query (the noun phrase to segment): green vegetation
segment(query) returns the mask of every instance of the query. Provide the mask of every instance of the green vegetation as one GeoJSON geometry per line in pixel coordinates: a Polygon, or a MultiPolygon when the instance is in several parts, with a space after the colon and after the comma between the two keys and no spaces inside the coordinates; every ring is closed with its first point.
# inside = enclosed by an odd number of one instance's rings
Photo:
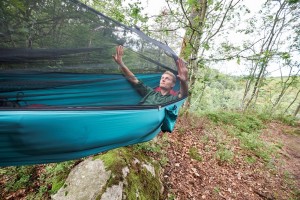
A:
{"type": "Polygon", "coordinates": [[[104,163],[107,169],[111,171],[112,173],[110,178],[106,185],[99,194],[99,198],[106,190],[106,189],[114,185],[117,185],[121,182],[126,182],[125,192],[127,199],[136,199],[138,195],[139,199],[157,199],[158,199],[160,195],[161,187],[161,183],[158,177],[158,170],[158,164],[153,161],[148,157],[144,154],[148,151],[155,153],[160,147],[154,148],[154,144],[151,144],[151,142],[147,142],[138,144],[131,147],[127,147],[115,149],[99,155],[93,158],[96,159],[101,159],[104,163]],[[149,163],[154,167],[155,171],[155,175],[152,175],[143,165],[143,163],[147,164],[149,163]],[[124,181],[123,169],[128,167],[129,171],[124,181]]]}
{"type": "Polygon", "coordinates": [[[136,144],[132,146],[134,152],[137,153],[139,152],[148,155],[152,154],[153,155],[157,155],[161,158],[158,160],[157,160],[161,166],[165,166],[168,161],[168,159],[165,151],[163,150],[169,145],[168,143],[168,139],[166,134],[164,134],[160,139],[158,142],[152,141],[136,144]]]}
{"type": "Polygon", "coordinates": [[[147,169],[143,168],[139,169],[141,170],[131,170],[129,174],[128,175],[127,181],[129,186],[125,188],[125,192],[128,199],[139,199],[145,199],[143,200],[152,199],[159,199],[160,195],[161,187],[162,187],[160,182],[158,178],[151,175],[147,169]]]}
{"type": "Polygon", "coordinates": [[[35,172],[35,170],[34,166],[30,166],[26,167],[27,166],[22,166],[20,167],[15,167],[1,168],[0,171],[0,175],[2,175],[6,176],[8,180],[5,188],[4,189],[8,191],[16,191],[20,189],[25,188],[31,185],[32,184],[30,181],[31,176],[34,176],[35,172]]]}
{"type": "Polygon", "coordinates": [[[218,149],[216,153],[216,159],[222,163],[225,162],[231,162],[233,160],[234,154],[231,150],[224,147],[222,147],[218,149]]]}
{"type": "Polygon", "coordinates": [[[198,161],[202,161],[203,159],[201,155],[199,153],[197,148],[195,147],[191,147],[189,150],[189,154],[191,158],[197,160],[198,161]]]}
{"type": "MultiPolygon", "coordinates": [[[[236,157],[242,157],[246,163],[251,165],[256,163],[260,160],[264,161],[267,167],[272,168],[273,163],[272,158],[277,155],[277,151],[283,147],[283,143],[267,144],[260,138],[262,130],[266,128],[266,124],[272,121],[278,121],[291,126],[296,126],[297,119],[291,115],[284,114],[284,107],[280,108],[280,112],[272,113],[269,107],[270,101],[266,100],[269,96],[265,93],[265,99],[258,98],[259,105],[246,112],[241,111],[238,107],[242,93],[242,86],[245,80],[235,77],[231,77],[215,74],[217,72],[212,71],[204,89],[199,82],[197,86],[199,90],[202,88],[204,92],[199,93],[199,98],[195,100],[188,112],[181,112],[181,118],[187,121],[185,125],[177,126],[177,133],[183,137],[188,132],[196,132],[205,126],[206,134],[200,135],[197,142],[204,145],[203,149],[204,153],[213,153],[215,158],[219,163],[234,164],[236,157]],[[237,141],[241,151],[231,148],[232,141],[237,141]],[[216,147],[211,145],[211,141],[216,141],[216,147]],[[199,124],[199,117],[193,117],[195,115],[202,117],[199,124]],[[189,114],[191,117],[186,118],[189,114]]],[[[122,175],[122,169],[126,166],[130,165],[133,169],[128,175],[128,183],[132,189],[126,188],[126,195],[131,196],[136,195],[138,190],[140,197],[146,199],[154,194],[152,189],[143,191],[150,188],[145,185],[150,185],[156,190],[160,187],[160,183],[146,170],[138,166],[132,166],[132,158],[149,162],[156,166],[161,165],[163,168],[168,162],[168,156],[164,149],[169,145],[166,133],[156,142],[152,141],[133,145],[127,148],[120,148],[106,152],[95,157],[104,161],[106,167],[114,173],[107,183],[106,188],[118,183],[123,180],[122,175]],[[149,156],[157,157],[157,164],[151,161],[149,156]],[[141,180],[140,177],[147,176],[148,180],[141,180]]],[[[70,161],[61,163],[41,165],[0,168],[0,174],[6,182],[0,187],[6,194],[24,189],[36,188],[27,194],[31,199],[44,197],[56,193],[64,184],[66,178],[72,168],[79,161],[70,161]]],[[[188,151],[189,157],[202,163],[204,158],[196,146],[191,146],[188,151]]],[[[276,78],[270,78],[269,85],[263,86],[267,89],[260,91],[263,93],[271,89],[280,80],[276,78]]],[[[299,129],[295,128],[296,129],[286,130],[286,134],[300,135],[299,129]]],[[[288,105],[290,96],[286,98],[282,98],[281,105],[288,105]]],[[[288,177],[286,182],[292,182],[288,177]]],[[[181,146],[180,141],[175,142],[181,146]]],[[[172,199],[172,195],[168,197],[172,199]]]]}
{"type": "Polygon", "coordinates": [[[45,179],[47,184],[51,184],[52,186],[50,192],[50,194],[55,194],[64,184],[65,180],[67,177],[72,168],[73,168],[76,161],[66,161],[68,162],[64,162],[56,164],[50,164],[46,166],[45,171],[46,169],[46,173],[44,176],[45,179]]]}
{"type": "Polygon", "coordinates": [[[15,192],[22,189],[26,190],[30,190],[31,188],[35,188],[35,191],[31,192],[28,192],[32,199],[41,199],[49,195],[54,194],[63,186],[66,179],[70,171],[74,166],[77,161],[69,161],[58,163],[42,165],[23,166],[13,167],[0,168],[0,176],[6,179],[5,185],[2,186],[5,193],[15,192]]]}
{"type": "Polygon", "coordinates": [[[122,180],[123,182],[123,174],[122,170],[127,166],[128,158],[132,155],[129,155],[125,148],[118,148],[120,149],[115,149],[99,155],[93,158],[96,159],[101,159],[106,167],[106,169],[111,171],[112,172],[111,176],[106,185],[102,190],[102,193],[99,194],[100,197],[106,190],[106,188],[108,188],[114,185],[118,185],[122,180]]]}
{"type": "MultiPolygon", "coordinates": [[[[250,165],[262,160],[268,167],[272,167],[272,157],[276,156],[277,150],[282,148],[282,144],[268,144],[261,140],[261,133],[267,123],[273,120],[278,120],[293,127],[296,123],[297,109],[299,102],[298,92],[300,87],[300,76],[293,76],[276,78],[266,77],[264,68],[269,67],[273,54],[276,58],[276,61],[286,67],[298,64],[290,61],[290,54],[279,48],[282,44],[294,44],[287,49],[292,52],[300,45],[293,42],[270,41],[266,39],[279,38],[277,34],[269,38],[267,27],[274,27],[278,18],[274,18],[274,26],[270,26],[266,20],[266,38],[265,43],[276,45],[273,52],[258,46],[258,51],[253,44],[242,43],[243,47],[235,47],[228,44],[221,44],[222,48],[213,50],[213,46],[218,46],[217,35],[226,38],[223,34],[205,35],[204,33],[212,34],[205,28],[213,29],[218,16],[224,19],[224,25],[227,29],[230,19],[213,12],[223,8],[230,8],[230,12],[236,10],[240,14],[242,10],[227,6],[218,6],[219,2],[208,1],[208,6],[215,6],[215,9],[206,9],[212,12],[205,14],[204,6],[200,6],[197,1],[188,1],[189,6],[200,9],[186,9],[186,11],[204,11],[201,15],[207,19],[189,18],[195,27],[187,27],[187,38],[194,46],[187,44],[185,49],[181,49],[184,56],[197,64],[190,66],[190,74],[193,79],[189,112],[207,119],[207,129],[204,135],[199,136],[198,142],[204,145],[204,153],[214,153],[214,157],[219,163],[234,164],[236,157],[241,157],[250,165]],[[212,58],[219,60],[229,60],[236,59],[239,65],[244,56],[249,61],[258,71],[246,77],[233,77],[222,74],[215,70],[209,69],[208,62],[212,58]],[[237,141],[238,150],[232,149],[231,144],[237,141]],[[208,50],[212,52],[209,58],[203,52],[208,50]],[[188,38],[198,33],[204,34],[197,37],[188,38]],[[209,37],[211,41],[201,40],[209,37]],[[198,41],[204,42],[197,45],[198,41]],[[248,56],[242,55],[243,51],[248,56]],[[253,52],[259,52],[256,56],[253,52]],[[190,55],[201,55],[195,57],[190,55]],[[259,70],[261,75],[257,76],[259,70]],[[252,53],[246,50],[251,49],[252,53]]],[[[33,47],[42,46],[52,46],[53,41],[57,40],[58,48],[71,43],[77,46],[85,46],[90,43],[91,38],[101,38],[94,41],[94,46],[101,46],[115,44],[114,40],[105,40],[105,34],[90,32],[91,28],[88,24],[82,23],[78,26],[76,20],[70,20],[64,16],[71,16],[75,17],[81,13],[71,7],[66,7],[62,12],[62,20],[69,20],[69,26],[53,26],[54,23],[49,23],[47,27],[32,26],[39,17],[33,12],[25,12],[36,6],[37,2],[26,3],[26,2],[11,1],[13,6],[3,6],[3,10],[8,18],[5,23],[10,31],[7,31],[7,43],[4,47],[29,44],[33,47]],[[21,39],[16,40],[14,32],[19,34],[21,39]],[[36,39],[33,41],[30,33],[34,33],[36,39]],[[20,27],[17,31],[13,31],[11,27],[20,27]],[[23,23],[19,23],[22,18],[28,19],[23,23]],[[75,32],[73,37],[66,33],[75,32]],[[29,23],[31,19],[35,19],[33,23],[29,23]],[[15,12],[17,17],[13,17],[15,12]],[[77,26],[72,26],[73,22],[77,26]]],[[[151,199],[158,198],[161,184],[145,169],[138,163],[132,161],[134,158],[148,162],[156,166],[156,174],[158,175],[158,164],[150,160],[149,154],[155,156],[162,167],[168,162],[168,158],[163,149],[168,145],[165,137],[159,143],[148,142],[125,148],[120,148],[103,153],[94,158],[104,160],[105,166],[113,172],[106,188],[123,181],[122,170],[125,166],[130,166],[131,170],[128,174],[126,193],[128,199],[135,199],[138,193],[140,199],[151,199]]],[[[69,161],[61,163],[41,165],[0,168],[0,172],[2,184],[0,189],[6,193],[15,192],[23,189],[28,190],[28,199],[41,199],[47,195],[56,193],[59,189],[64,186],[65,180],[70,171],[78,161],[69,161]]],[[[100,1],[90,2],[95,8],[124,23],[145,24],[149,18],[142,15],[142,8],[140,3],[131,4],[127,7],[123,6],[120,0],[100,1]]],[[[187,126],[176,127],[178,132],[183,138],[188,133],[199,134],[201,128],[191,116],[187,126]]],[[[124,58],[134,72],[139,72],[143,62],[136,53],[129,53],[124,58]]],[[[204,158],[196,146],[191,146],[188,150],[189,157],[202,163],[204,158]]],[[[271,32],[280,34],[288,29],[293,30],[290,25],[296,25],[289,20],[282,20],[290,24],[284,24],[279,31],[271,32]]],[[[282,14],[291,19],[297,19],[287,15],[297,9],[296,4],[290,11],[288,7],[284,7],[282,14]]],[[[158,18],[161,22],[166,21],[163,16],[176,18],[175,13],[184,16],[179,12],[169,12],[173,15],[165,13],[158,18]]],[[[250,19],[252,30],[246,30],[247,34],[262,30],[255,27],[255,19],[250,19]]],[[[39,9],[43,9],[45,13],[52,12],[52,7],[47,4],[39,4],[39,9]]],[[[53,62],[49,67],[58,67],[62,65],[62,61],[53,62]]],[[[90,58],[99,59],[98,53],[89,53],[90,58]]],[[[299,128],[285,133],[299,135],[299,128]]],[[[267,9],[265,17],[276,16],[272,8],[272,15],[267,9]]],[[[222,189],[216,185],[213,191],[218,194],[222,189]]],[[[286,173],[286,182],[291,180],[290,174],[286,173]]],[[[168,30],[167,24],[159,24],[159,27],[164,27],[168,30]]],[[[176,199],[176,195],[171,194],[168,199],[176,199]]],[[[169,37],[171,46],[176,39],[169,37]]],[[[235,13],[229,13],[230,18],[234,19],[235,13]]],[[[101,21],[95,18],[98,28],[101,21]]],[[[198,12],[190,16],[200,16],[198,12]]],[[[218,27],[217,31],[223,31],[222,27],[218,27]]],[[[111,62],[111,57],[103,58],[111,62]]],[[[296,42],[295,37],[288,36],[296,42]]],[[[298,1],[290,0],[289,2],[295,3],[298,1]]],[[[177,30],[173,26],[170,30],[177,30]]],[[[162,40],[161,31],[158,32],[162,40]]],[[[1,4],[6,5],[8,0],[1,4]]],[[[54,19],[45,19],[54,22],[54,19]]],[[[170,31],[165,32],[171,35],[170,31]]],[[[279,15],[282,10],[278,10],[279,15]]],[[[175,141],[180,145],[180,141],[175,141]]],[[[244,33],[241,29],[240,34],[244,33]]],[[[192,13],[183,13],[188,15],[192,13]]]]}
{"type": "MultiPolygon", "coordinates": [[[[229,76],[221,73],[216,70],[206,68],[201,70],[201,74],[198,76],[199,80],[193,87],[194,93],[197,95],[193,95],[191,101],[191,106],[190,110],[194,113],[219,112],[220,111],[237,111],[239,110],[245,112],[245,102],[250,98],[246,95],[244,100],[243,98],[245,94],[245,86],[249,79],[244,77],[239,77],[229,76]]],[[[256,116],[258,113],[268,119],[272,118],[280,120],[293,125],[295,122],[295,112],[299,103],[299,98],[295,100],[297,92],[299,91],[300,85],[300,76],[296,76],[287,80],[287,77],[268,77],[264,78],[264,84],[260,87],[259,95],[256,100],[247,110],[248,113],[254,113],[256,116]]]]}
{"type": "MultiPolygon", "coordinates": [[[[256,156],[268,162],[271,155],[275,153],[274,148],[277,148],[274,146],[266,145],[260,138],[260,132],[264,127],[264,121],[257,116],[253,114],[246,114],[234,112],[220,112],[216,113],[209,113],[205,115],[213,122],[227,131],[233,137],[239,139],[240,145],[243,149],[252,153],[256,156]]],[[[217,153],[217,158],[221,161],[231,161],[233,157],[233,152],[229,149],[224,147],[220,147],[217,153]]],[[[253,162],[253,157],[246,157],[245,159],[249,162],[253,162]]]]}

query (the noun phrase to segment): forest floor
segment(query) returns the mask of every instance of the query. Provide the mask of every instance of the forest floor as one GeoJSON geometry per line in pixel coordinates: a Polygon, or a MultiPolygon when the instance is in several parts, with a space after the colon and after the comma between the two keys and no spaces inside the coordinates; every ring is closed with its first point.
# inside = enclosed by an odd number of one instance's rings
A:
{"type": "MultiPolygon", "coordinates": [[[[289,199],[300,199],[300,123],[296,126],[290,126],[277,122],[268,123],[260,135],[260,139],[266,143],[274,145],[278,147],[273,157],[267,162],[259,158],[255,160],[247,159],[253,157],[251,152],[240,147],[239,140],[233,138],[227,145],[223,142],[228,140],[228,133],[222,127],[214,126],[209,126],[210,122],[203,120],[192,120],[180,118],[177,123],[175,131],[167,136],[160,134],[159,137],[166,137],[168,145],[164,149],[165,153],[168,158],[168,162],[164,168],[163,177],[164,181],[166,199],[182,200],[217,199],[224,199],[228,200],[233,199],[248,199],[252,200],[261,199],[268,199],[266,200],[278,199],[282,200],[289,199]],[[218,159],[222,153],[222,149],[220,144],[222,144],[228,149],[227,153],[234,152],[233,159],[218,159]],[[190,125],[191,121],[196,124],[190,125]],[[198,157],[194,152],[198,152],[198,157]]],[[[223,158],[226,158],[226,151],[223,151],[223,158]]]]}

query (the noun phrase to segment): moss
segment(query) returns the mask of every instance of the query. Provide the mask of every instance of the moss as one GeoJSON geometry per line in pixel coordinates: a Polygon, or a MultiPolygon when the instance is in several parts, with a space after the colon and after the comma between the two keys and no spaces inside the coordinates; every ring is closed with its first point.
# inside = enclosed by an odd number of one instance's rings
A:
{"type": "Polygon", "coordinates": [[[126,187],[124,191],[127,199],[139,199],[143,200],[154,199],[160,199],[161,184],[158,178],[153,176],[148,170],[142,167],[134,170],[131,170],[129,174],[128,173],[127,182],[128,186],[126,187]]]}
{"type": "Polygon", "coordinates": [[[101,199],[101,197],[105,192],[108,188],[114,185],[118,185],[120,183],[119,182],[123,181],[123,176],[122,169],[127,166],[126,160],[127,160],[126,156],[127,154],[124,148],[117,148],[119,149],[114,149],[100,155],[94,157],[94,160],[98,159],[102,160],[106,168],[106,170],[110,170],[111,171],[111,175],[109,179],[106,184],[99,193],[98,197],[95,199],[101,199]]]}
{"type": "Polygon", "coordinates": [[[107,170],[110,170],[118,174],[121,173],[122,175],[122,170],[127,164],[126,160],[128,159],[128,154],[125,149],[126,148],[120,148],[112,150],[97,156],[93,158],[96,159],[101,159],[104,163],[105,166],[107,170]]]}
{"type": "Polygon", "coordinates": [[[52,185],[50,193],[53,194],[57,193],[58,190],[63,186],[64,186],[65,180],[63,180],[60,178],[55,178],[57,179],[52,179],[52,185]]]}
{"type": "Polygon", "coordinates": [[[57,193],[60,188],[64,186],[65,181],[69,174],[71,170],[77,162],[76,160],[72,160],[74,161],[69,161],[58,163],[51,164],[47,165],[46,170],[46,174],[47,179],[46,180],[46,184],[51,184],[52,186],[50,191],[49,192],[50,194],[54,194],[57,193]]]}
{"type": "MultiPolygon", "coordinates": [[[[148,170],[141,166],[141,164],[133,162],[135,158],[141,161],[142,163],[149,162],[149,158],[144,155],[142,151],[137,151],[132,147],[125,147],[121,148],[115,149],[94,157],[94,159],[101,159],[104,163],[106,169],[112,171],[111,176],[106,185],[102,189],[97,198],[100,199],[104,192],[110,187],[114,185],[118,185],[122,181],[124,181],[124,193],[127,199],[136,199],[138,193],[139,199],[159,199],[160,195],[161,185],[159,178],[153,176],[148,170]],[[127,166],[130,170],[125,181],[123,176],[122,169],[127,166]]],[[[158,163],[155,167],[155,168],[159,167],[158,163]]]]}

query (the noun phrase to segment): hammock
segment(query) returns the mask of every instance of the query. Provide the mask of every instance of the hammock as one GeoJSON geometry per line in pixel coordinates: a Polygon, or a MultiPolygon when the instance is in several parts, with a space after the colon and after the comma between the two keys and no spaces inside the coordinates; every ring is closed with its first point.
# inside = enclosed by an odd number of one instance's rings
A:
{"type": "MultiPolygon", "coordinates": [[[[183,103],[184,99],[159,105],[140,105],[141,96],[134,89],[118,69],[112,58],[116,45],[123,45],[125,49],[124,62],[136,75],[138,79],[156,90],[161,74],[166,70],[176,73],[176,54],[166,45],[150,38],[137,29],[126,26],[109,18],[78,1],[72,0],[47,0],[36,2],[4,0],[0,2],[0,15],[1,21],[0,42],[0,166],[24,165],[57,162],[79,158],[116,148],[151,140],[162,130],[166,122],[166,112],[171,109],[176,114],[183,103]]],[[[171,132],[176,119],[173,115],[171,122],[171,132]]],[[[178,82],[173,89],[178,90],[178,82]]]]}

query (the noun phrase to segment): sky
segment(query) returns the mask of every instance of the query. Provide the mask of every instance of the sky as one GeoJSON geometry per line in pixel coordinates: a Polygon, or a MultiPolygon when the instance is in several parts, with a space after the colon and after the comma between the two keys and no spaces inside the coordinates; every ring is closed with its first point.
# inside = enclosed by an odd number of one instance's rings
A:
{"type": "MultiPolygon", "coordinates": [[[[143,0],[142,2],[146,12],[152,15],[154,14],[158,14],[159,12],[162,8],[167,6],[167,2],[166,4],[165,0],[143,0]]],[[[251,10],[254,11],[258,11],[260,7],[264,1],[265,0],[243,0],[244,4],[251,10]]]]}

